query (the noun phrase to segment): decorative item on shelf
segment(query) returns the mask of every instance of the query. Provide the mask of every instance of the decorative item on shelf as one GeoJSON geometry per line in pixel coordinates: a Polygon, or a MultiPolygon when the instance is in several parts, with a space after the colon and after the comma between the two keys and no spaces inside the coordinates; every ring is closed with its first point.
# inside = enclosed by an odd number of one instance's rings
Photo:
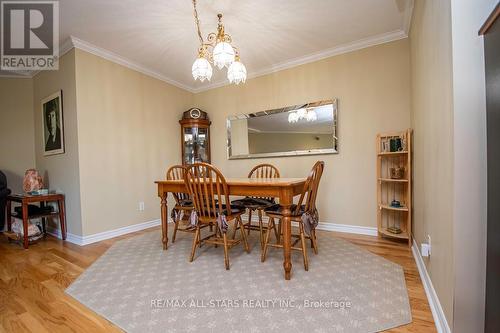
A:
{"type": "Polygon", "coordinates": [[[394,234],[398,234],[402,233],[402,231],[399,227],[393,226],[387,228],[387,231],[394,234]]]}
{"type": "Polygon", "coordinates": [[[396,152],[403,151],[402,146],[402,141],[400,137],[395,137],[390,139],[390,152],[396,152]]]}
{"type": "Polygon", "coordinates": [[[390,178],[393,179],[403,179],[405,174],[405,168],[401,166],[397,167],[391,167],[390,170],[390,178]]]}
{"type": "Polygon", "coordinates": [[[183,113],[183,117],[179,122],[181,126],[182,162],[185,165],[200,162],[205,162],[210,163],[210,135],[209,130],[211,122],[210,121],[207,113],[198,108],[191,108],[183,113]]]}
{"type": "Polygon", "coordinates": [[[230,83],[234,83],[237,85],[240,83],[245,83],[247,76],[246,68],[240,60],[239,50],[232,44],[232,37],[225,33],[225,28],[222,22],[222,14],[217,14],[218,20],[217,33],[213,33],[208,34],[206,42],[203,38],[200,27],[200,21],[198,17],[197,6],[196,0],[193,0],[194,16],[198,36],[200,44],[198,51],[198,57],[192,65],[192,74],[194,79],[202,81],[206,80],[210,81],[212,74],[211,62],[219,69],[228,68],[227,76],[230,83]]]}
{"type": "Polygon", "coordinates": [[[407,151],[407,141],[406,136],[402,136],[404,137],[401,137],[401,147],[402,149],[400,150],[404,151],[407,151]]]}
{"type": "Polygon", "coordinates": [[[401,202],[395,199],[394,198],[391,202],[391,207],[398,208],[402,207],[401,204],[401,202]]]}
{"type": "Polygon", "coordinates": [[[385,139],[381,140],[381,152],[390,152],[390,144],[388,139],[385,139]]]}

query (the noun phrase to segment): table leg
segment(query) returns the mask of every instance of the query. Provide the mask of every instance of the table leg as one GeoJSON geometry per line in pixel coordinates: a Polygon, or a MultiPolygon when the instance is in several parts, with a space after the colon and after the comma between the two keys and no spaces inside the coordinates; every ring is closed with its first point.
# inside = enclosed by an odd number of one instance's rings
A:
{"type": "Polygon", "coordinates": [[[283,242],[284,260],[283,265],[285,273],[285,279],[290,281],[292,265],[291,260],[291,212],[290,207],[292,203],[293,197],[290,193],[284,193],[280,197],[280,204],[283,208],[282,213],[282,222],[283,242]]]}
{"type": "MultiPolygon", "coordinates": [[[[47,218],[43,217],[41,218],[42,224],[42,233],[43,233],[45,237],[47,235],[46,230],[47,218]]],[[[47,204],[43,201],[40,202],[40,206],[43,210],[44,209],[46,205],[47,204]]]]}
{"type": "Polygon", "coordinates": [[[11,207],[11,201],[9,200],[7,200],[6,207],[6,213],[7,229],[10,233],[11,231],[12,219],[11,214],[12,216],[11,207]]]}
{"type": "Polygon", "coordinates": [[[168,244],[168,216],[167,211],[168,213],[167,200],[167,193],[163,193],[161,197],[161,218],[162,232],[162,236],[163,250],[167,250],[168,244]]]}
{"type": "Polygon", "coordinates": [[[59,216],[61,231],[62,239],[65,240],[66,240],[67,236],[66,226],[65,213],[65,203],[63,199],[59,200],[58,201],[59,216]]]}
{"type": "Polygon", "coordinates": [[[22,205],[22,210],[23,230],[24,234],[23,241],[23,245],[25,249],[28,249],[29,244],[28,225],[28,220],[29,222],[28,215],[28,206],[27,204],[23,202],[22,205]]]}

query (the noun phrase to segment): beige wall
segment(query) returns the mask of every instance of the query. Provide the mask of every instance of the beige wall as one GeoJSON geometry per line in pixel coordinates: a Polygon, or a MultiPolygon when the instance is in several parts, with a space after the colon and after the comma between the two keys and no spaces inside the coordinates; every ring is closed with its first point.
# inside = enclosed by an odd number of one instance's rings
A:
{"type": "Polygon", "coordinates": [[[65,193],[66,197],[66,216],[68,228],[68,232],[77,235],[81,235],[82,230],[81,226],[80,191],[79,173],[77,120],[75,74],[75,51],[72,50],[60,58],[59,71],[41,71],[33,78],[33,108],[35,123],[35,143],[36,165],[51,189],[65,193]],[[42,133],[42,117],[41,100],[59,90],[62,90],[63,104],[64,138],[65,154],[43,156],[44,145],[42,133]]]}
{"type": "Polygon", "coordinates": [[[319,197],[320,218],[322,222],[376,227],[376,176],[375,137],[378,132],[404,130],[410,126],[409,40],[401,40],[333,57],[312,63],[249,80],[242,86],[227,86],[196,94],[193,104],[208,112],[212,122],[212,161],[228,176],[242,176],[258,163],[269,162],[275,164],[280,170],[283,177],[305,177],[316,160],[321,159],[326,162],[319,197]],[[332,98],[339,98],[339,154],[331,155],[291,157],[243,160],[228,160],[226,156],[226,116],[248,113],[332,98]]]}
{"type": "Polygon", "coordinates": [[[34,122],[32,109],[33,105],[33,83],[31,79],[7,78],[0,78],[0,132],[1,136],[0,145],[0,170],[6,174],[9,188],[16,193],[22,192],[22,182],[25,170],[35,167],[34,140],[34,122]]]}
{"type": "Polygon", "coordinates": [[[166,167],[181,162],[180,127],[178,122],[183,112],[192,106],[192,94],[158,80],[80,50],[76,50],[76,75],[79,145],[79,162],[82,206],[83,235],[89,235],[131,225],[154,220],[159,218],[159,202],[154,181],[165,177],[166,167]],[[145,202],[145,211],[139,211],[139,202],[145,202]]]}
{"type": "Polygon", "coordinates": [[[453,149],[453,103],[451,20],[450,1],[440,1],[427,0],[415,2],[412,26],[410,34],[411,47],[412,105],[412,126],[414,130],[414,234],[418,245],[426,240],[427,234],[432,237],[432,254],[430,260],[426,260],[427,269],[439,298],[447,319],[451,324],[453,316],[453,149]]]}
{"type": "Polygon", "coordinates": [[[231,128],[231,152],[233,156],[242,155],[247,155],[249,152],[249,142],[248,127],[248,123],[247,119],[234,119],[236,120],[231,120],[230,124],[231,128]]]}
{"type": "Polygon", "coordinates": [[[248,133],[249,149],[251,154],[258,153],[265,153],[280,152],[300,150],[319,149],[324,149],[333,148],[333,134],[322,134],[300,133],[248,133]]]}

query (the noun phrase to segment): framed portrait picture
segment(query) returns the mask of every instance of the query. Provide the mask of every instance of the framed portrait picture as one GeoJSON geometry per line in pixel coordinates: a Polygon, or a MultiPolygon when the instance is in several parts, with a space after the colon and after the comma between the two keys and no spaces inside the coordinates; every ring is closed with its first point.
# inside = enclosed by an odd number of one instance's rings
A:
{"type": "Polygon", "coordinates": [[[63,117],[62,96],[62,92],[61,90],[45,98],[41,102],[42,106],[43,128],[44,156],[59,154],[64,153],[64,138],[63,117]]]}

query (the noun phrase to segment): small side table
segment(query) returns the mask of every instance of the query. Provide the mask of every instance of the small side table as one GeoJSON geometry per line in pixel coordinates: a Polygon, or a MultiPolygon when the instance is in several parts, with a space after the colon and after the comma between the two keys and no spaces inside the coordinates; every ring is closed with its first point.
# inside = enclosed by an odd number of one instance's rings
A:
{"type": "MultiPolygon", "coordinates": [[[[34,218],[44,218],[58,215],[60,223],[62,236],[63,240],[66,240],[65,202],[64,195],[60,194],[34,195],[24,195],[15,194],[7,196],[6,202],[7,218],[7,223],[8,231],[11,231],[12,218],[11,203],[14,202],[21,203],[22,207],[22,215],[24,234],[23,245],[26,250],[29,246],[28,227],[28,220],[34,218]],[[28,205],[31,203],[39,203],[42,207],[48,202],[58,202],[58,211],[34,215],[28,215],[28,205]]],[[[45,231],[45,223],[44,225],[44,233],[45,231]]]]}

